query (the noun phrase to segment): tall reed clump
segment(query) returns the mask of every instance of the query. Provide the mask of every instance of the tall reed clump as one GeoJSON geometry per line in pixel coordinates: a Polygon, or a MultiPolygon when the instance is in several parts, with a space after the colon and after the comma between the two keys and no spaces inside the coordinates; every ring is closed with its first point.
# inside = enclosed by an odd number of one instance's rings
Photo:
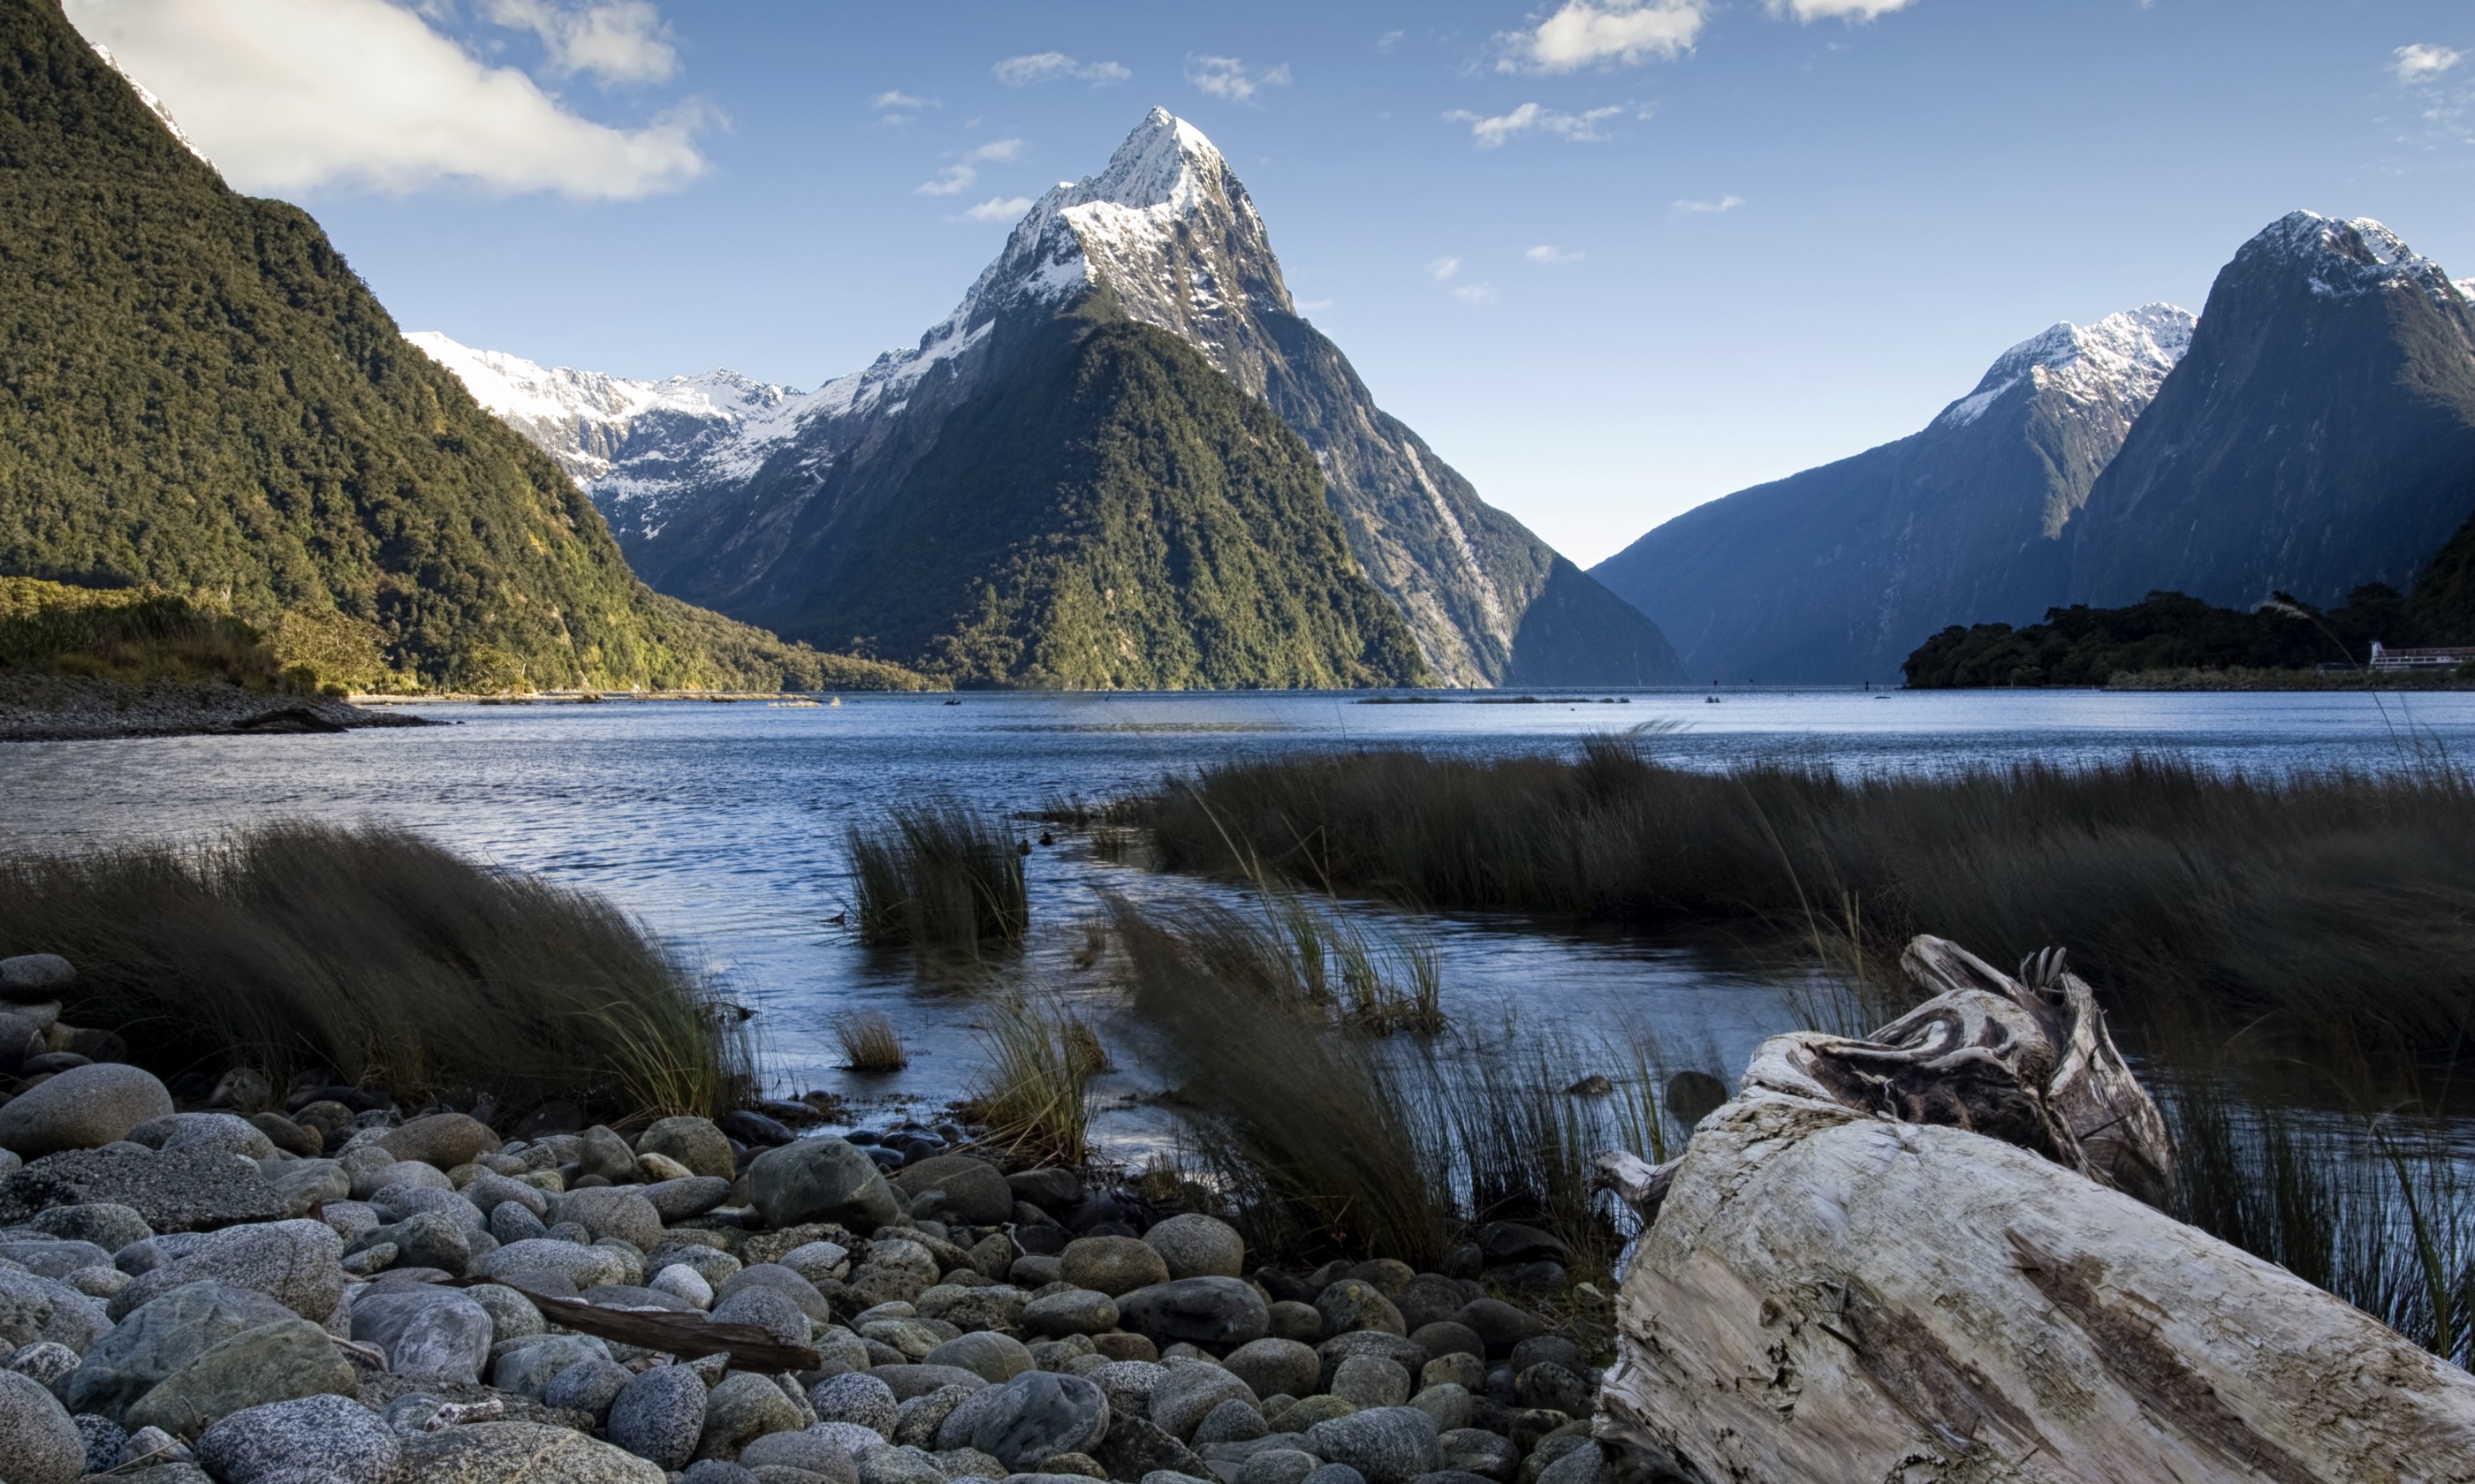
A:
{"type": "Polygon", "coordinates": [[[59,952],[78,966],[77,1018],[121,1032],[137,1057],[164,1075],[249,1065],[282,1084],[292,1072],[322,1064],[361,1084],[386,1084],[400,1100],[485,1089],[502,1107],[521,1107],[556,1094],[607,1115],[724,1112],[749,1090],[751,1066],[739,1017],[606,899],[528,876],[485,867],[402,829],[293,823],[256,826],[197,848],[144,844],[78,855],[26,856],[0,863],[0,953],[59,952]]]}
{"type": "Polygon", "coordinates": [[[1494,1040],[1467,1034],[1386,1038],[1360,1021],[1319,1008],[1301,985],[1294,944],[1277,914],[1260,918],[1205,903],[1147,910],[1116,898],[1109,904],[1135,1010],[1159,1031],[1181,1085],[1175,1101],[1190,1114],[1194,1151],[1231,1202],[1254,1247],[1264,1253],[1384,1255],[1433,1268],[1484,1221],[1514,1220],[1555,1231],[1585,1269],[1606,1271],[1628,1218],[1591,1189],[1592,1167],[1599,1153],[1646,1138],[1662,1154],[1679,1131],[1664,1121],[1649,1079],[1609,1080],[1606,1094],[1583,1094],[1584,1073],[1655,1059],[1654,1053],[1526,1036],[1509,1027],[1494,1040]]]}
{"type": "Polygon", "coordinates": [[[972,1120],[988,1125],[987,1141],[1035,1162],[1073,1167],[1088,1157],[1090,1115],[1090,1079],[1111,1065],[1094,1032],[1062,1004],[1040,1003],[1018,994],[988,1000],[979,1035],[990,1058],[986,1073],[967,1102],[972,1120]]]}
{"type": "Polygon", "coordinates": [[[1028,924],[1029,908],[1022,858],[1005,823],[952,802],[894,807],[879,824],[850,827],[845,836],[857,897],[854,917],[862,941],[882,946],[909,946],[934,953],[975,958],[983,943],[1018,944],[1028,924]]]}
{"type": "Polygon", "coordinates": [[[886,1074],[907,1068],[910,1059],[895,1026],[881,1010],[857,1010],[836,1017],[832,1024],[848,1070],[865,1074],[886,1074]]]}
{"type": "Polygon", "coordinates": [[[1147,817],[1164,866],[1246,877],[1262,870],[1324,890],[1364,890],[1428,908],[1501,910],[1653,927],[1727,926],[1830,957],[1860,941],[1881,978],[1896,979],[1887,958],[1918,931],[1949,937],[1998,962],[2058,943],[2126,1009],[2177,996],[2249,1016],[2276,1011],[2299,1025],[2381,1025],[2414,1053],[2453,1047],[2475,1016],[2475,783],[2449,767],[2263,777],[2215,774],[2152,757],[2075,769],[2030,764],[1927,776],[1844,778],[1821,769],[1760,765],[1708,773],[1657,765],[1633,739],[1600,739],[1576,757],[1458,758],[1385,749],[1248,760],[1212,766],[1150,798],[1147,817]]]}

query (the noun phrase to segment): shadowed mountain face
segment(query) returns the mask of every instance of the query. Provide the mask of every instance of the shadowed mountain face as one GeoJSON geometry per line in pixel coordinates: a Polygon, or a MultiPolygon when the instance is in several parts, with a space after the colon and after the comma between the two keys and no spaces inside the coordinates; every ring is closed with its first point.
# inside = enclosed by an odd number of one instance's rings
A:
{"type": "Polygon", "coordinates": [[[456,378],[404,344],[395,325],[306,213],[235,193],[67,23],[55,0],[0,0],[0,573],[172,590],[289,636],[306,632],[339,660],[329,678],[477,686],[917,683],[917,677],[818,656],[650,591],[630,572],[600,516],[550,461],[478,406],[456,378]]]}
{"type": "Polygon", "coordinates": [[[2083,327],[2061,324],[2003,354],[1970,396],[1952,403],[1925,430],[1853,457],[1714,500],[1664,523],[1594,570],[1593,575],[1653,618],[1679,647],[1693,679],[1736,683],[1897,683],[1900,663],[1920,642],[1952,621],[2029,621],[2065,597],[2070,579],[2070,532],[2092,487],[2191,340],[2192,316],[2169,305],[2153,305],[2083,327]]]}
{"type": "MultiPolygon", "coordinates": [[[[1034,440],[990,407],[1056,395],[1034,380],[1068,363],[1024,349],[1052,344],[1051,321],[1069,321],[1090,353],[1140,353],[1164,367],[1174,358],[1145,338],[1096,333],[1110,324],[1162,330],[1238,392],[1269,407],[1318,468],[1342,566],[1387,598],[1426,675],[1448,685],[1676,683],[1682,675],[1657,628],[1476,493],[1408,428],[1381,411],[1337,349],[1295,312],[1258,212],[1224,159],[1191,126],[1155,109],[1096,177],[1051,191],[1020,224],[953,314],[909,349],[807,394],[755,387],[725,375],[600,388],[595,378],[430,343],[491,404],[566,458],[611,518],[631,559],[656,587],[793,633],[873,638],[881,654],[942,665],[971,649],[971,679],[1035,681],[1031,652],[1087,652],[1086,641],[1050,635],[1030,619],[1013,661],[963,643],[995,578],[906,543],[950,536],[908,525],[888,511],[934,505],[975,532],[1002,529],[1054,545],[1087,492],[982,478],[968,509],[936,481],[993,451],[953,447],[1003,425],[1034,440]],[[886,590],[872,569],[919,567],[899,613],[868,610],[853,594],[886,590]]],[[[1114,413],[1097,421],[1146,450],[1117,468],[1159,471],[1165,483],[1141,499],[1175,507],[1194,489],[1174,452],[1188,421],[1215,422],[1226,410],[1151,399],[1152,425],[1114,413]]],[[[1359,614],[1333,572],[1287,569],[1323,548],[1304,525],[1263,547],[1255,581],[1327,595],[1329,615],[1359,614]]],[[[1124,675],[1183,673],[1168,628],[1139,623],[1113,633],[1104,646],[1136,653],[1124,675]]],[[[1333,675],[1397,673],[1381,645],[1322,657],[1333,675]]],[[[1088,470],[1080,456],[1018,442],[1005,455],[1022,468],[1088,470]]],[[[1139,601],[1163,614],[1191,607],[1187,596],[1143,592],[1139,601]]],[[[1154,575],[1184,584],[1188,569],[1171,562],[1154,575]]],[[[1176,373],[1180,397],[1203,385],[1176,373]]]]}
{"type": "Polygon", "coordinates": [[[2279,589],[2326,606],[2367,581],[2406,588],[2475,509],[2475,311],[2440,269],[2374,221],[2340,222],[2297,211],[2252,238],[2217,279],[2187,356],[2092,490],[2074,540],[2071,596],[2100,606],[2133,601],[2151,589],[2174,589],[2216,603],[2248,606],[2279,589]]]}

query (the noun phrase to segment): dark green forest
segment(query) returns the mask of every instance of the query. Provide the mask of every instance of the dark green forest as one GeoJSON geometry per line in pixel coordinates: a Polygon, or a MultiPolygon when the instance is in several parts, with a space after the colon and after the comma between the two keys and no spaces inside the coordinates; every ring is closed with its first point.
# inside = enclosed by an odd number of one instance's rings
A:
{"type": "Polygon", "coordinates": [[[631,574],[600,516],[550,460],[476,404],[453,375],[415,351],[310,217],[290,205],[240,196],[181,144],[69,26],[55,0],[0,0],[0,572],[100,588],[145,587],[233,615],[277,639],[303,638],[345,685],[490,689],[566,685],[865,687],[919,683],[891,668],[821,654],[654,594],[631,574]]]}
{"type": "Polygon", "coordinates": [[[2003,622],[1949,627],[1926,641],[1902,663],[1908,685],[1920,689],[1988,687],[2101,687],[2118,674],[2166,670],[2307,669],[2319,665],[2365,662],[2374,639],[2395,645],[2418,642],[2423,630],[2407,599],[2389,587],[2373,583],[2356,589],[2344,606],[2323,613],[2300,604],[2267,605],[2251,612],[2217,607],[2180,593],[2152,592],[2140,603],[2110,610],[2079,605],[2048,609],[2045,621],[2017,628],[2003,622]]]}
{"type": "Polygon", "coordinates": [[[1399,614],[1360,571],[1326,497],[1324,474],[1310,448],[1266,405],[1246,395],[1176,336],[1092,309],[1038,323],[999,353],[1018,369],[1019,395],[975,400],[955,412],[931,448],[876,504],[851,544],[856,550],[904,553],[830,580],[786,631],[890,659],[957,684],[1074,688],[1300,688],[1409,684],[1425,678],[1414,643],[1399,614]]]}

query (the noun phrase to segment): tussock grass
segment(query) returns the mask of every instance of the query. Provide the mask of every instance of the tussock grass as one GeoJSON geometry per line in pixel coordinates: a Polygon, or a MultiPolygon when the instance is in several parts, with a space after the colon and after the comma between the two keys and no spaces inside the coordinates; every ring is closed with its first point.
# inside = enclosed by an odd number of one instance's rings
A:
{"type": "Polygon", "coordinates": [[[1019,943],[1028,923],[1029,909],[1022,859],[1005,822],[951,802],[894,808],[881,824],[850,827],[845,836],[857,898],[853,918],[863,942],[884,946],[906,945],[929,952],[967,958],[976,957],[983,942],[1019,943]]]}
{"type": "Polygon", "coordinates": [[[60,952],[79,967],[75,1019],[122,1032],[135,1053],[161,1074],[254,1066],[281,1086],[293,1071],[319,1064],[408,1100],[482,1090],[511,1110],[557,1094],[607,1115],[723,1112],[747,1091],[750,1068],[739,1018],[612,904],[589,893],[481,865],[401,829],[285,823],[244,830],[199,848],[150,845],[0,862],[0,954],[60,952]]]}
{"type": "Polygon", "coordinates": [[[910,1059],[895,1027],[882,1011],[861,1010],[836,1017],[832,1024],[848,1070],[866,1074],[883,1074],[906,1069],[910,1059]]]}
{"type": "Polygon", "coordinates": [[[1088,1079],[1108,1067],[1108,1058],[1090,1028],[1064,1007],[1016,995],[988,1001],[979,1036],[989,1057],[989,1067],[967,1105],[968,1118],[988,1125],[987,1141],[1032,1162],[1074,1167],[1088,1157],[1090,1113],[1088,1079]]]}
{"type": "Polygon", "coordinates": [[[1389,1038],[1355,1017],[1319,1012],[1299,982],[1293,937],[1277,912],[1259,919],[1205,904],[1148,910],[1112,899],[1115,932],[1136,1011],[1160,1031],[1194,1129],[1193,1151],[1230,1199],[1256,1250],[1280,1255],[1384,1255],[1433,1268],[1481,1222],[1503,1219],[1542,1226],[1573,1247],[1579,1267],[1605,1273],[1630,1220],[1590,1188],[1597,1155],[1620,1145],[1663,1157],[1683,1133],[1658,1106],[1657,1050],[1645,1039],[1616,1047],[1525,1035],[1509,1024],[1492,1039],[1462,1033],[1389,1038]],[[1577,1092],[1586,1074],[1611,1072],[1607,1094],[1577,1092]]]}
{"type": "MultiPolygon", "coordinates": [[[[2475,783],[2445,766],[2390,775],[2335,772],[2276,778],[2218,775],[2155,757],[2084,768],[2023,765],[1937,776],[1844,779],[1821,770],[1763,765],[1708,774],[1656,765],[1633,739],[1597,739],[1570,756],[1471,761],[1392,749],[1241,761],[1212,767],[1150,798],[1149,819],[1164,865],[1243,876],[1263,870],[1324,889],[1362,890],[1429,908],[1501,910],[1658,927],[1723,926],[1832,959],[1852,943],[1860,960],[1880,960],[1917,932],[1934,932],[2001,962],[2059,942],[2120,1006],[2190,998],[2246,1016],[2276,1012],[2300,1027],[2344,1026],[2397,1038],[2410,1053],[2455,1047],[2475,1014],[2475,783]]],[[[1886,960],[1854,971],[1896,980],[1886,960]]]]}

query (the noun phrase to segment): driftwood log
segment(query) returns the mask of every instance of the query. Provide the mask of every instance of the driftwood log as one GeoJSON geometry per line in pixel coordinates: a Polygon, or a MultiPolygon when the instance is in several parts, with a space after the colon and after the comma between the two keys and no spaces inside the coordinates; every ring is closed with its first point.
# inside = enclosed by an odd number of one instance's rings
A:
{"type": "MultiPolygon", "coordinates": [[[[552,1297],[519,1287],[515,1290],[533,1303],[549,1321],[578,1332],[671,1354],[683,1361],[717,1353],[727,1354],[737,1367],[771,1372],[814,1370],[821,1363],[814,1348],[783,1343],[751,1325],[714,1321],[700,1312],[599,1306],[579,1300],[552,1297]]],[[[448,1280],[448,1285],[462,1287],[504,1280],[477,1277],[448,1280]]]]}
{"type": "Polygon", "coordinates": [[[1655,1169],[1626,1156],[1602,1163],[1611,1185],[1655,1213],[1619,1288],[1619,1357],[1604,1382],[1598,1429],[1659,1480],[1838,1484],[2022,1481],[2475,1482],[2475,1381],[2339,1300],[2134,1198],[2169,1189],[2173,1171],[2163,1119],[2114,1049],[2086,987],[2050,954],[2008,977],[1940,939],[1919,938],[1904,961],[1934,997],[1866,1042],[1808,1034],[1776,1037],[1757,1052],[1737,1097],[1700,1124],[1682,1159],[1655,1169]]]}

